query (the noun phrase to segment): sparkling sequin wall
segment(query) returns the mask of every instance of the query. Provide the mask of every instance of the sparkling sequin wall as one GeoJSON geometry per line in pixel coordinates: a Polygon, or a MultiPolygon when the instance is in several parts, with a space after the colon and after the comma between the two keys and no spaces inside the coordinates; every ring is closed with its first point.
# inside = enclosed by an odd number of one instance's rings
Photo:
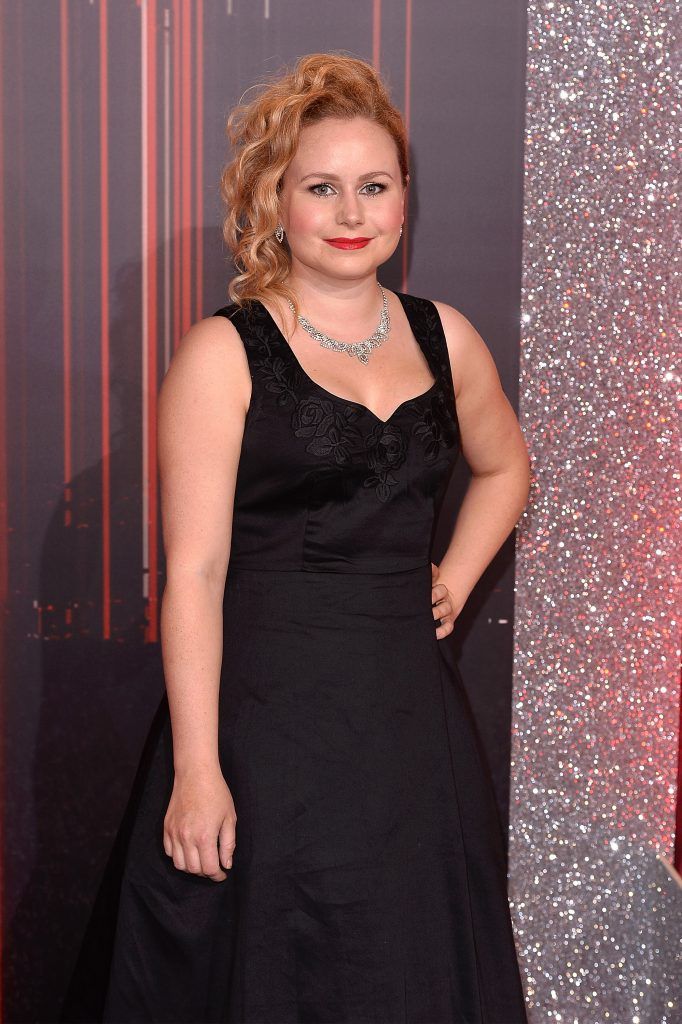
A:
{"type": "Polygon", "coordinates": [[[673,867],[679,714],[680,383],[679,336],[675,329],[676,251],[679,246],[679,181],[674,152],[679,142],[680,95],[675,69],[680,10],[676,2],[545,2],[528,4],[528,27],[523,304],[519,418],[532,455],[532,492],[517,534],[510,897],[531,1021],[558,1021],[579,1024],[673,1024],[682,1021],[682,890],[673,867]]]}

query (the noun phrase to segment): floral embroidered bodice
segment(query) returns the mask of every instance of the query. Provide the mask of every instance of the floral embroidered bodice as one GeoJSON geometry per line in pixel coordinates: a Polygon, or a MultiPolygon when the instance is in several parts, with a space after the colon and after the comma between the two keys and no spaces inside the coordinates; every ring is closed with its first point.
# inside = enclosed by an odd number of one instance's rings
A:
{"type": "Polygon", "coordinates": [[[266,307],[258,301],[241,308],[232,303],[213,314],[229,317],[244,343],[252,380],[252,394],[246,418],[235,491],[230,566],[236,568],[354,572],[392,572],[416,568],[429,562],[436,518],[461,446],[452,375],[447,345],[437,308],[430,300],[396,292],[435,379],[429,390],[400,404],[385,421],[361,404],[336,396],[309,378],[266,307]]]}

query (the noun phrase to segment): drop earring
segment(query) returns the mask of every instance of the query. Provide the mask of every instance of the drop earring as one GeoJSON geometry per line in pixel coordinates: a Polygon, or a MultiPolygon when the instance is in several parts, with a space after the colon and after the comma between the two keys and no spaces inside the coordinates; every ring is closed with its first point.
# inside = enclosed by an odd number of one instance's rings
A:
{"type": "Polygon", "coordinates": [[[282,243],[284,236],[284,231],[283,226],[279,223],[275,232],[275,237],[277,238],[278,242],[282,243]]]}

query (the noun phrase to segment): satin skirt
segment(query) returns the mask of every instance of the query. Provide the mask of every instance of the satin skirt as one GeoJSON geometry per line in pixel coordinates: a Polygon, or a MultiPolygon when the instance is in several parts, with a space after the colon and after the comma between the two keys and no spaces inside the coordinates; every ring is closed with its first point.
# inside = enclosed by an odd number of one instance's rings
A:
{"type": "Polygon", "coordinates": [[[140,796],[126,825],[129,834],[103,1021],[244,1022],[263,1024],[338,1022],[380,1024],[524,1024],[527,1020],[507,896],[503,839],[488,767],[462,683],[441,652],[431,607],[431,566],[411,570],[385,574],[230,569],[226,583],[219,728],[220,764],[236,805],[237,821],[233,866],[222,883],[178,870],[163,849],[163,823],[173,785],[172,739],[166,698],[162,701],[140,796]]]}

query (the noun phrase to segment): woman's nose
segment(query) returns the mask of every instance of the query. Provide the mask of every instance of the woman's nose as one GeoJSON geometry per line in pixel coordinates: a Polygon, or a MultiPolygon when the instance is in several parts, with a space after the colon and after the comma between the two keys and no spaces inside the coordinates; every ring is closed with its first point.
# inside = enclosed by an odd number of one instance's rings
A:
{"type": "Polygon", "coordinates": [[[359,198],[354,192],[341,195],[339,205],[337,220],[342,223],[357,224],[362,222],[363,216],[360,197],[359,198]]]}

